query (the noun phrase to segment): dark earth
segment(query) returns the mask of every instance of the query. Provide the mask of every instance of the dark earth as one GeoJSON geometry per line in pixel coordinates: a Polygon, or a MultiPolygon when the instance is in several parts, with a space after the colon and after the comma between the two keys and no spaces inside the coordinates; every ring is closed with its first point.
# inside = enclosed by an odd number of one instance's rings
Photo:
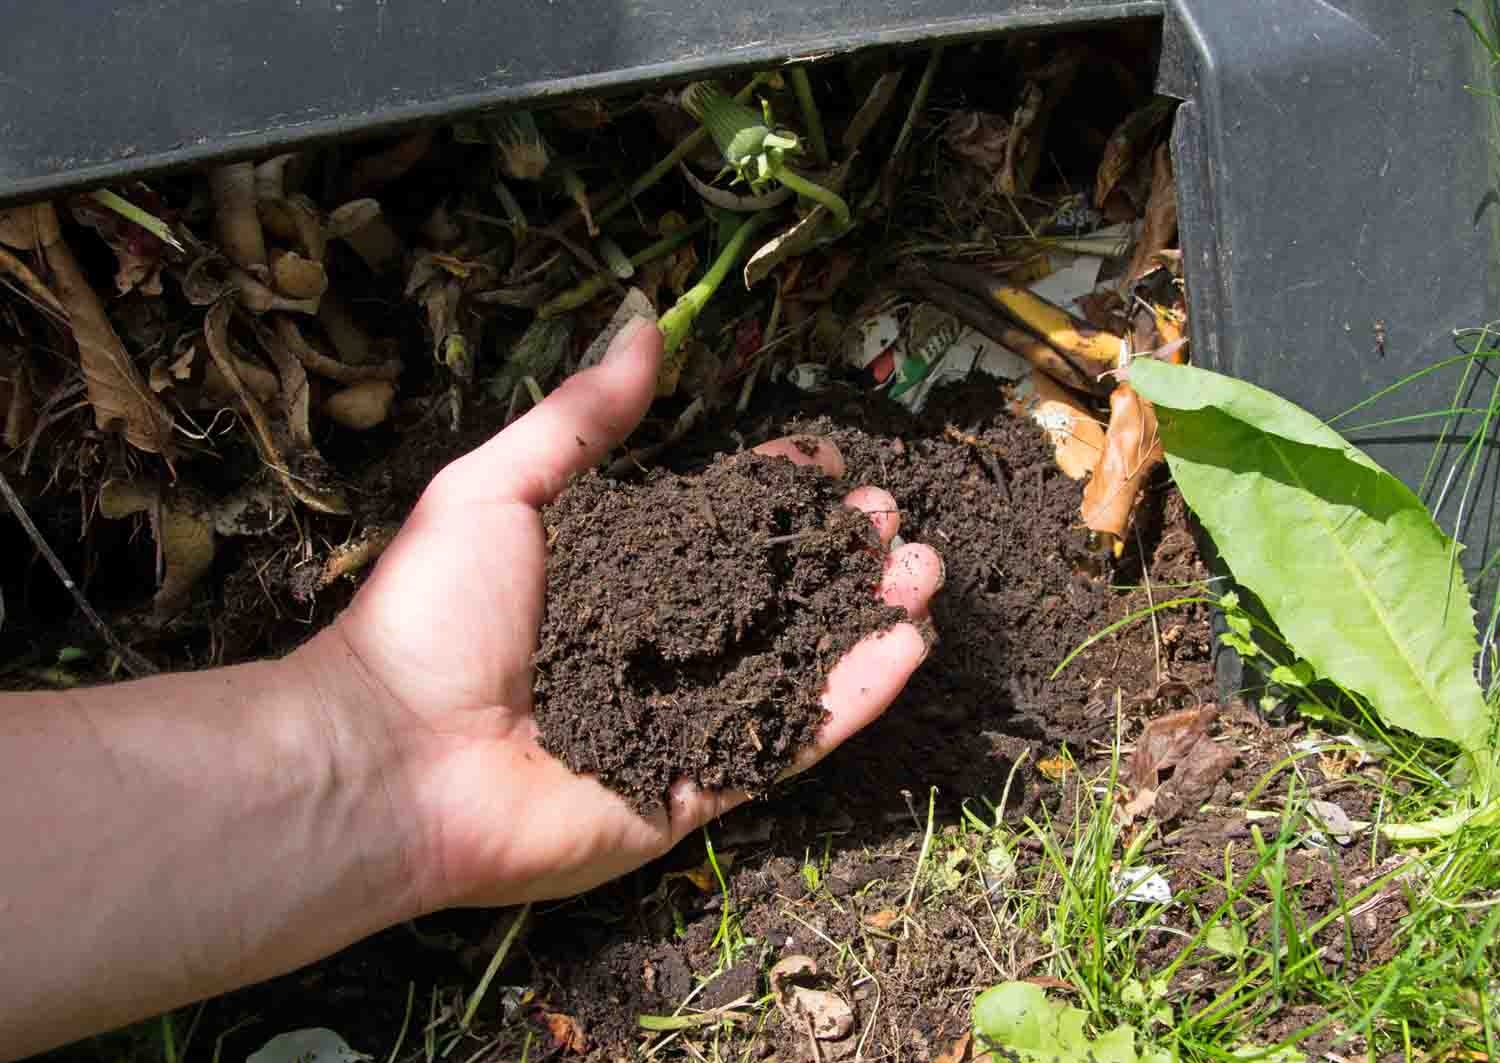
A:
{"type": "Polygon", "coordinates": [[[764,792],[812,739],[823,715],[819,696],[829,669],[859,638],[901,620],[904,612],[881,605],[875,596],[885,553],[867,516],[841,505],[842,487],[816,470],[781,458],[746,453],[727,457],[688,477],[657,470],[640,485],[622,484],[593,473],[574,483],[544,514],[550,546],[546,614],[536,658],[535,709],[543,746],[579,773],[593,774],[644,811],[662,803],[673,781],[686,778],[703,788],[764,792]]]}
{"type": "MultiPolygon", "coordinates": [[[[726,540],[694,533],[694,549],[735,593],[702,595],[721,631],[733,630],[735,609],[753,613],[738,573],[745,564],[811,565],[823,605],[809,608],[770,591],[789,622],[768,627],[773,640],[830,617],[844,641],[887,621],[868,593],[878,565],[849,542],[866,534],[860,522],[845,524],[834,501],[852,484],[885,486],[903,511],[902,536],[942,551],[947,577],[932,606],[937,638],[929,658],[887,714],[816,767],[728,816],[709,830],[739,930],[750,939],[729,965],[716,942],[725,900],[703,872],[704,844],[690,840],[661,862],[584,896],[539,907],[491,988],[473,1031],[449,1058],[518,1059],[529,1029],[533,1059],[569,1055],[555,1036],[560,1020],[583,1041],[582,1059],[632,1059],[647,1042],[637,1017],[672,1014],[706,978],[691,1007],[711,1008],[767,993],[767,969],[785,954],[812,955],[826,984],[852,1005],[868,1058],[933,1059],[969,1028],[972,995],[998,980],[1042,974],[1051,949],[1036,929],[999,944],[985,939],[989,913],[971,892],[925,880],[908,932],[881,928],[882,916],[903,908],[916,870],[932,787],[937,837],[955,843],[964,805],[979,812],[1006,799],[1006,821],[1070,822],[1080,798],[1077,782],[1107,769],[1118,716],[1126,748],[1150,717],[1214,700],[1207,607],[1176,607],[1096,642],[1053,678],[1064,656],[1110,623],[1207,577],[1182,500],[1163,482],[1147,492],[1133,537],[1118,562],[1093,551],[1077,525],[1080,485],[1061,474],[1040,431],[1008,414],[996,383],[980,379],[935,395],[918,417],[847,381],[816,395],[764,388],[751,415],[721,432],[692,438],[665,456],[679,477],[653,472],[643,485],[588,477],[548,515],[559,546],[600,537],[594,563],[628,573],[628,544],[661,555],[682,538],[674,524],[709,520],[698,501],[708,497],[726,540]],[[849,465],[843,486],[783,462],[718,456],[797,432],[829,436],[849,465]],[[663,509],[653,524],[590,517],[655,492],[663,509]],[[813,529],[810,539],[766,546],[769,530],[813,529]],[[780,488],[755,497],[729,486],[747,476],[780,488]],[[1079,767],[1059,774],[1052,763],[1065,748],[1079,767]]],[[[418,1028],[450,1029],[514,915],[481,911],[445,913],[384,932],[312,967],[207,1003],[196,1037],[223,1037],[221,1059],[244,1058],[277,1032],[320,1024],[337,1030],[356,1048],[383,1059],[397,1040],[410,990],[417,1004],[403,1058],[422,1058],[418,1028]]],[[[1300,729],[1270,726],[1251,710],[1226,704],[1214,732],[1238,757],[1211,793],[1157,809],[1164,822],[1145,850],[1181,902],[1140,943],[1146,971],[1172,962],[1188,934],[1222,902],[1226,846],[1240,875],[1255,861],[1248,820],[1236,806],[1288,752],[1300,729]]],[[[1380,870],[1383,856],[1359,845],[1293,857],[1286,872],[1308,920],[1331,910],[1380,870]]],[[[1391,926],[1406,908],[1395,885],[1353,918],[1318,937],[1349,978],[1388,957],[1391,926]]],[[[690,1032],[721,1043],[724,1058],[809,1059],[806,1034],[773,1007],[741,1023],[690,1032]]],[[[397,498],[483,434],[456,442],[435,432],[382,475],[397,498]]],[[[1234,980],[1234,969],[1205,955],[1175,972],[1173,994],[1203,1004],[1234,980]]],[[[1310,762],[1303,775],[1313,790],[1361,818],[1360,787],[1310,762]]],[[[681,766],[658,751],[626,784],[650,796],[681,766]]],[[[666,645],[697,660],[697,677],[721,678],[699,641],[679,628],[658,633],[666,645]]],[[[1016,858],[1019,887],[1048,872],[1041,844],[1022,830],[1016,858]]],[[[801,711],[777,733],[792,742],[817,720],[806,682],[785,689],[801,711]]],[[[735,736],[739,756],[724,779],[766,779],[775,769],[735,736]]],[[[68,1058],[120,1059],[118,1036],[67,1050],[68,1058]]],[[[837,651],[799,634],[791,642],[808,665],[822,667],[837,651]]],[[[1302,1024],[1288,1007],[1260,1035],[1302,1024]]],[[[584,602],[553,599],[551,625],[584,602]]],[[[560,674],[544,649],[542,695],[560,674]]],[[[327,608],[350,592],[340,585],[324,592],[327,608]]],[[[652,715],[651,728],[694,717],[652,715]]],[[[1258,885],[1240,906],[1266,901],[1258,885]]],[[[670,1046],[655,1058],[689,1058],[670,1046]]]]}

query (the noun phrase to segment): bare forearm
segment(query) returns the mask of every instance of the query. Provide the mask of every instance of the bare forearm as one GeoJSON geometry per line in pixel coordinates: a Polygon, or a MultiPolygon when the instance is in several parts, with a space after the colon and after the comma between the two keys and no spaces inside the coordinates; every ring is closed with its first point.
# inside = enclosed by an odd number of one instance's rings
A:
{"type": "Polygon", "coordinates": [[[361,696],[335,665],[339,647],[324,645],[289,659],[66,693],[6,695],[0,702],[0,850],[0,1058],[13,1058],[294,968],[416,911],[394,770],[379,755],[384,743],[374,715],[326,710],[361,696]]]}

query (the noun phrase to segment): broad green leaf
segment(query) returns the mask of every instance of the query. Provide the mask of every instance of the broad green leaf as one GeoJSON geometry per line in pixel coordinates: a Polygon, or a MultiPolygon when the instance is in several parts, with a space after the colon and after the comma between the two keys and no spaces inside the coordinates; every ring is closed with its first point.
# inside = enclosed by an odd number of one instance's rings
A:
{"type": "Polygon", "coordinates": [[[1002,1049],[1026,1063],[1167,1063],[1171,1056],[1163,1051],[1136,1052],[1134,1027],[1124,1024],[1092,1040],[1085,1033],[1086,1014],[1082,1009],[1048,998],[1043,990],[1032,983],[1011,981],[994,986],[977,997],[974,1007],[975,1030],[985,1047],[1002,1049]]]}
{"type": "Polygon", "coordinates": [[[1310,413],[1258,387],[1205,370],[1140,359],[1131,364],[1130,383],[1155,406],[1167,460],[1176,483],[1214,541],[1237,581],[1257,595],[1291,646],[1321,675],[1365,696],[1385,721],[1423,736],[1448,740],[1471,753],[1481,782],[1491,777],[1493,755],[1477,755],[1489,742],[1490,716],[1473,672],[1478,643],[1467,586],[1450,568],[1452,545],[1412,491],[1310,413]]]}

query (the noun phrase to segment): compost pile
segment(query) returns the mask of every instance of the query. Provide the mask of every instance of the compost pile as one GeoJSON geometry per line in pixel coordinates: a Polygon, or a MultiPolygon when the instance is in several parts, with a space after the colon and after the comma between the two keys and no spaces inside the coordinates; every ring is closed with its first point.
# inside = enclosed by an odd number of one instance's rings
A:
{"type": "MultiPolygon", "coordinates": [[[[58,685],[284,653],[342,608],[432,477],[600,357],[600,337],[637,312],[659,317],[668,342],[654,407],[621,456],[576,484],[545,513],[552,548],[535,698],[545,747],[650,809],[677,777],[764,793],[819,726],[822,680],[846,648],[898,618],[873,595],[883,562],[867,519],[837,501],[861,481],[893,491],[907,538],[932,543],[947,563],[931,657],[889,715],[798,782],[729,820],[718,857],[689,852],[539,918],[493,985],[502,1002],[471,1028],[459,1004],[493,950],[492,927],[465,920],[394,930],[304,973],[213,1003],[205,1020],[242,1059],[267,1031],[235,1031],[244,1013],[342,1029],[364,1052],[388,1053],[412,979],[431,1050],[478,1058],[463,1041],[483,1031],[498,1058],[589,1052],[602,1059],[697,1044],[697,1034],[640,1031],[639,1014],[672,1012],[709,977],[703,1008],[757,1000],[768,953],[827,934],[860,936],[869,978],[852,987],[842,953],[822,955],[853,1011],[881,1011],[880,1048],[890,1058],[929,1058],[968,1025],[968,989],[993,975],[965,935],[962,907],[935,907],[933,939],[904,942],[862,920],[896,910],[923,836],[973,802],[1037,801],[1062,743],[1086,750],[1110,739],[1118,706],[1191,709],[1210,698],[1207,618],[1201,607],[1171,612],[1057,666],[1083,640],[1155,601],[1150,586],[1204,578],[1181,502],[1162,487],[1154,415],[1120,372],[1133,356],[1185,361],[1186,318],[1169,142],[1173,103],[1152,93],[1157,27],[1143,22],[1100,33],[1024,36],[916,52],[882,51],[612,99],[579,98],[532,112],[480,115],[377,142],[319,147],[0,211],[0,468],[17,521],[5,521],[1,675],[8,686],[58,685]],[[743,452],[774,435],[831,434],[851,462],[847,483],[743,452]],[[801,863],[836,872],[840,916],[812,933],[785,915],[785,900],[818,890],[801,863]],[[741,897],[736,921],[765,953],[726,959],[727,903],[717,886],[741,897]]],[[[855,1048],[843,1021],[808,1031],[792,1011],[770,1023],[783,1058],[842,1058],[855,1048]]],[[[754,1047],[749,1012],[726,1020],[726,1059],[754,1047]]]]}
{"type": "Polygon", "coordinates": [[[880,605],[875,594],[885,552],[868,517],[839,501],[844,488],[815,469],[749,453],[725,459],[690,477],[657,472],[639,486],[618,484],[594,474],[574,484],[546,512],[549,543],[547,610],[536,659],[535,708],[544,746],[578,772],[596,775],[645,811],[660,805],[673,781],[685,778],[704,788],[766,791],[814,735],[823,715],[819,694],[832,664],[862,636],[905,618],[903,611],[880,605]],[[664,524],[661,513],[679,516],[664,524]]]}

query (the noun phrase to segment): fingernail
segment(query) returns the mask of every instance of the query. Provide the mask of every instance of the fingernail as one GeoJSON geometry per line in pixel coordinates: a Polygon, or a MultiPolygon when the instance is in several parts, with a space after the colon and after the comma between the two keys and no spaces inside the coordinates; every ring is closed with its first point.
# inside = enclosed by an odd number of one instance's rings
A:
{"type": "Polygon", "coordinates": [[[635,316],[628,321],[611,340],[602,361],[603,364],[610,364],[628,357],[628,353],[638,340],[644,328],[656,326],[650,319],[642,316],[635,316]]]}

